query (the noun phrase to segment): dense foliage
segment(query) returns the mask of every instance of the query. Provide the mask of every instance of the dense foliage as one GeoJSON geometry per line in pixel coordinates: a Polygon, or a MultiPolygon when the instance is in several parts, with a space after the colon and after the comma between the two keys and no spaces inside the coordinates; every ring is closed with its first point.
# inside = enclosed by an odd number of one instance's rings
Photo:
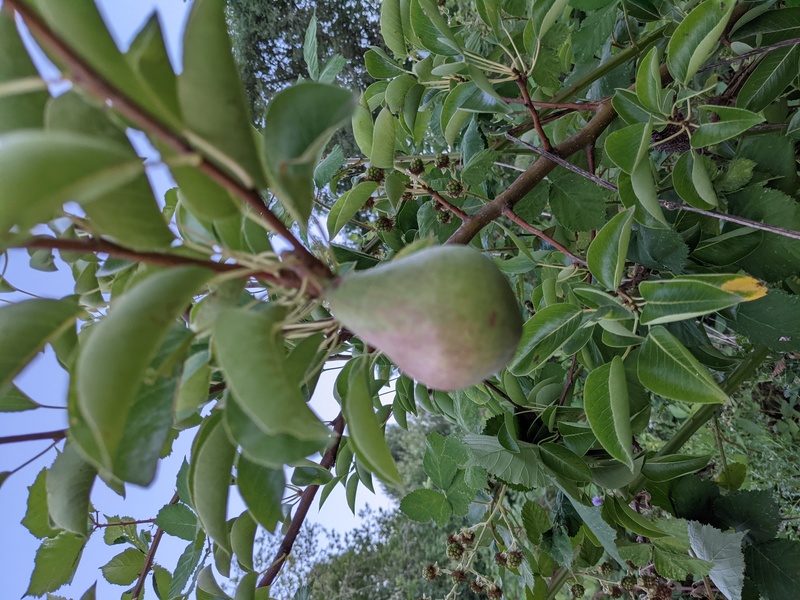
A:
{"type": "MultiPolygon", "coordinates": [[[[399,507],[408,518],[427,527],[464,521],[446,540],[446,560],[416,566],[439,597],[519,595],[540,600],[597,595],[654,599],[697,596],[786,600],[800,585],[800,544],[781,531],[780,504],[751,469],[759,463],[730,434],[743,429],[733,396],[767,360],[780,378],[800,347],[800,212],[796,155],[800,9],[782,2],[738,3],[734,0],[476,0],[473,6],[421,0],[385,0],[378,15],[384,47],[362,48],[371,83],[359,96],[336,85],[319,57],[315,24],[303,38],[308,79],[273,94],[260,120],[248,110],[221,0],[195,0],[185,32],[182,73],[172,73],[156,18],[148,22],[125,54],[117,48],[91,0],[5,0],[0,30],[0,237],[5,248],[28,248],[32,267],[47,265],[56,250],[75,275],[75,294],[59,300],[31,299],[0,308],[0,408],[35,411],[39,405],[14,386],[14,377],[48,344],[70,376],[66,441],[52,464],[32,482],[25,525],[41,542],[27,594],[43,597],[71,580],[87,540],[102,528],[109,545],[125,544],[101,571],[109,582],[130,587],[122,597],[139,598],[149,577],[159,598],[228,598],[215,577],[229,577],[233,560],[243,571],[235,598],[267,598],[313,501],[342,485],[349,499],[375,479],[401,490],[404,484],[383,433],[390,416],[403,428],[416,413],[439,415],[454,426],[454,434],[430,433],[423,457],[426,484],[403,495],[399,507]],[[375,277],[433,244],[468,244],[492,260],[514,292],[525,327],[511,364],[479,384],[449,392],[428,388],[397,371],[385,355],[339,325],[325,300],[356,270],[375,277]],[[178,431],[196,436],[172,500],[159,513],[152,528],[90,513],[92,486],[148,486],[178,431]],[[9,11],[14,10],[74,85],[70,92],[50,98],[22,44],[9,11]],[[177,182],[164,199],[155,199],[125,132],[129,127],[147,134],[177,182]],[[329,359],[346,361],[333,391],[342,413],[323,424],[307,404],[329,359]],[[158,543],[167,534],[189,543],[172,573],[157,565],[158,543]],[[283,535],[273,560],[253,561],[257,528],[283,535]],[[349,157],[328,143],[336,129],[349,125],[362,156],[349,157]],[[337,196],[324,226],[311,216],[321,191],[337,196]],[[649,428],[654,410],[675,416],[669,435],[649,428]],[[228,515],[229,486],[236,485],[249,510],[228,515]],[[707,423],[715,445],[702,443],[707,423]],[[352,221],[367,207],[370,221],[352,221]]],[[[438,279],[405,272],[400,304],[358,305],[365,315],[427,319],[419,301],[439,315],[457,311],[469,298],[437,295],[438,279]]],[[[776,401],[785,430],[797,427],[791,391],[776,401]]],[[[470,282],[471,273],[452,271],[448,282],[470,282]]]]}

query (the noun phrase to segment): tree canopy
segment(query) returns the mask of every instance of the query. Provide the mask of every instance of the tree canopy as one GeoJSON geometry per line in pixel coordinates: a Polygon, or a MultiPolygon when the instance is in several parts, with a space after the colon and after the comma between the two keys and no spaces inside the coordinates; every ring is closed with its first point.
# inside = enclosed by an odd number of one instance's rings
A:
{"type": "MultiPolygon", "coordinates": [[[[396,489],[403,515],[426,528],[464,524],[445,534],[445,557],[408,574],[426,580],[437,597],[524,595],[533,599],[715,597],[780,600],[793,597],[800,582],[800,543],[786,534],[778,500],[734,440],[747,426],[735,394],[756,389],[782,416],[781,435],[797,429],[796,394],[778,401],[750,381],[767,367],[778,379],[800,351],[800,215],[797,164],[800,9],[791,2],[750,3],[733,0],[477,0],[473,3],[384,0],[375,14],[383,45],[355,23],[331,22],[327,5],[297,4],[298,14],[268,12],[285,4],[194,0],[183,38],[183,69],[172,72],[156,17],[148,21],[125,53],[116,46],[92,0],[4,0],[0,33],[0,244],[29,250],[31,269],[49,265],[57,252],[75,276],[74,294],[60,299],[31,298],[0,307],[0,410],[39,410],[41,404],[14,385],[16,376],[47,346],[69,376],[67,430],[5,437],[3,444],[45,438],[59,443],[54,462],[32,480],[25,525],[40,542],[27,594],[45,597],[70,582],[89,538],[102,535],[114,552],[101,575],[136,600],[150,580],[159,599],[230,597],[224,580],[239,566],[236,599],[267,599],[312,505],[341,485],[349,499],[378,483],[396,489]],[[147,486],[181,431],[195,440],[171,499],[150,524],[94,514],[92,488],[147,486]],[[436,415],[451,429],[426,436],[423,484],[409,489],[385,438],[387,422],[404,427],[418,414],[436,415]],[[126,132],[147,134],[176,183],[164,198],[155,198],[126,132]],[[51,97],[21,42],[14,13],[73,85],[68,92],[51,97]],[[326,423],[307,405],[326,363],[342,366],[332,393],[342,412],[326,423]],[[332,51],[363,62],[374,83],[356,91],[333,83],[343,64],[332,51]],[[174,572],[158,565],[158,546],[165,534],[187,542],[174,572]],[[282,535],[274,558],[254,561],[254,541],[258,529],[282,535]],[[351,129],[359,155],[348,156],[330,140],[341,128],[351,129]],[[246,19],[263,19],[260,31],[274,42],[231,40],[229,32],[256,31],[246,19]],[[279,80],[297,60],[301,36],[306,75],[290,85],[279,80]],[[228,512],[232,484],[248,506],[240,516],[228,512]],[[332,33],[355,27],[348,41],[332,33]]],[[[366,16],[372,4],[353,3],[366,16]]]]}

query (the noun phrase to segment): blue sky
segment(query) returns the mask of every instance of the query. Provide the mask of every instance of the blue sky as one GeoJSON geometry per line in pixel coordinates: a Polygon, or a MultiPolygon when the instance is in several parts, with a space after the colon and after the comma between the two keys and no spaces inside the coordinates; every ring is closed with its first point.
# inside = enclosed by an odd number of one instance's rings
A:
{"type": "MultiPolygon", "coordinates": [[[[27,488],[41,469],[50,465],[55,456],[53,450],[7,480],[0,490],[0,529],[3,541],[0,579],[3,583],[2,597],[20,598],[26,589],[38,543],[20,524],[25,512],[27,488]]],[[[183,0],[96,0],[118,44],[125,50],[136,32],[153,10],[159,12],[173,66],[180,66],[180,39],[183,25],[191,3],[183,0]]],[[[151,518],[172,496],[176,474],[182,459],[188,452],[195,429],[181,435],[175,445],[173,455],[162,463],[156,481],[148,490],[129,486],[125,502],[100,484],[95,486],[92,496],[93,505],[103,514],[126,514],[137,519],[151,518]]],[[[67,377],[49,350],[20,375],[16,383],[39,403],[65,406],[67,377]]],[[[63,263],[58,272],[46,273],[30,270],[25,251],[11,252],[6,277],[12,284],[29,292],[46,297],[59,297],[73,293],[73,280],[63,263]]],[[[89,543],[73,584],[59,593],[77,599],[97,579],[99,598],[116,598],[126,588],[105,584],[98,569],[114,555],[117,550],[105,546],[99,531],[89,543]]],[[[39,410],[25,413],[5,413],[0,419],[0,436],[62,429],[66,426],[65,410],[39,410]]],[[[333,493],[319,513],[312,513],[310,518],[329,528],[345,531],[358,524],[346,505],[343,489],[333,493]]],[[[12,469],[47,447],[47,443],[37,442],[2,447],[0,454],[0,471],[12,469]]],[[[323,374],[312,405],[322,418],[332,419],[339,410],[331,394],[335,371],[323,374]]],[[[166,568],[173,568],[186,542],[165,536],[155,560],[166,568]]],[[[149,175],[157,198],[174,185],[165,171],[151,171],[149,175]]],[[[382,496],[374,496],[363,488],[359,490],[358,506],[389,507],[390,501],[382,496]]],[[[232,488],[230,514],[237,515],[245,508],[232,488]]],[[[138,144],[141,154],[151,157],[153,150],[138,144]]],[[[39,64],[45,76],[52,76],[45,65],[40,59],[39,64]]],[[[5,295],[2,300],[18,300],[21,296],[5,295]]]]}

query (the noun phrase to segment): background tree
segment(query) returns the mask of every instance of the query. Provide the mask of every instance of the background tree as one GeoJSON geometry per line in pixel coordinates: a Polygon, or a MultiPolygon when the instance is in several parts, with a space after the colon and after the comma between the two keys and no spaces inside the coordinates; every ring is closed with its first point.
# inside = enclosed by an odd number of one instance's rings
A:
{"type": "MultiPolygon", "coordinates": [[[[798,8],[714,0],[673,4],[645,1],[483,0],[474,6],[481,26],[470,28],[474,14],[426,0],[385,0],[379,23],[388,52],[373,47],[363,55],[373,82],[359,97],[316,76],[273,94],[257,132],[236,70],[223,3],[195,0],[185,33],[182,74],[171,72],[156,19],[148,22],[125,54],[116,47],[91,0],[4,0],[1,68],[0,235],[5,248],[28,248],[35,268],[57,251],[76,276],[75,295],[60,300],[28,299],[0,309],[0,384],[4,410],[38,410],[41,406],[14,387],[14,378],[47,345],[69,373],[69,430],[11,435],[3,443],[49,438],[60,453],[32,484],[25,524],[41,542],[27,594],[43,597],[71,579],[88,539],[101,530],[118,553],[102,568],[105,577],[138,599],[149,576],[160,598],[227,597],[216,578],[230,576],[233,560],[243,570],[236,596],[265,599],[290,555],[311,504],[342,485],[349,497],[377,481],[404,488],[383,431],[390,415],[405,429],[417,414],[436,414],[455,426],[455,435],[427,434],[423,462],[427,481],[401,498],[400,511],[425,527],[466,520],[445,544],[449,563],[429,574],[448,600],[469,593],[554,599],[581,596],[790,598],[800,582],[800,543],[786,535],[774,494],[754,488],[747,455],[720,422],[747,427],[719,410],[741,410],[734,398],[766,363],[781,378],[799,347],[800,208],[796,196],[798,8]],[[148,485],[179,431],[194,430],[194,443],[173,497],[150,523],[90,513],[94,483],[123,493],[127,485],[148,485]],[[331,240],[367,205],[376,223],[353,247],[321,242],[310,223],[316,188],[335,190],[346,171],[344,154],[323,155],[334,131],[349,122],[368,167],[330,207],[326,224],[331,240]],[[19,38],[13,10],[75,85],[69,93],[49,98],[19,38]],[[131,128],[149,135],[178,186],[156,200],[125,133],[131,128]],[[346,361],[333,390],[342,412],[326,424],[307,405],[328,360],[346,361]],[[258,529],[283,532],[274,557],[257,569],[252,545],[258,529]],[[173,573],[157,565],[158,546],[166,534],[188,542],[173,573]],[[228,493],[234,483],[248,507],[240,516],[228,515],[228,493]],[[668,435],[650,428],[652,413],[674,416],[668,435]]],[[[781,401],[781,434],[792,433],[796,406],[788,384],[781,401]]],[[[759,387],[762,403],[774,408],[773,389],[759,387]]],[[[386,579],[370,569],[368,587],[386,579]]]]}

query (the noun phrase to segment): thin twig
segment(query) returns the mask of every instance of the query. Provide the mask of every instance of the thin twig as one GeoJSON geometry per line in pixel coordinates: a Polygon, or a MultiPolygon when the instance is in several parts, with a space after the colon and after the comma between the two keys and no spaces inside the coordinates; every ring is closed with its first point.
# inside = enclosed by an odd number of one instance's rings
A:
{"type": "MultiPolygon", "coordinates": [[[[791,230],[728,214],[701,209],[685,204],[680,204],[669,200],[659,199],[660,205],[668,210],[680,210],[700,214],[723,221],[729,222],[775,234],[784,237],[800,240],[800,232],[791,230]]],[[[550,152],[507,134],[507,138],[539,154],[545,158],[595,183],[600,186],[615,192],[619,191],[617,186],[606,181],[550,152]]]]}
{"type": "Polygon", "coordinates": [[[735,57],[728,58],[719,60],[698,70],[698,73],[704,72],[720,66],[736,63],[758,55],[764,54],[783,47],[792,46],[800,44],[800,38],[791,38],[793,39],[784,40],[768,46],[766,46],[749,51],[735,57]]]}
{"type": "Polygon", "coordinates": [[[442,206],[451,212],[464,222],[469,216],[459,208],[446,199],[443,195],[429,186],[425,180],[409,171],[405,171],[405,174],[409,176],[412,180],[418,184],[442,206]]]}
{"type": "Polygon", "coordinates": [[[530,97],[527,87],[527,79],[519,70],[513,69],[516,76],[516,81],[517,85],[520,90],[524,104],[528,110],[532,118],[535,129],[543,145],[548,151],[552,149],[552,145],[549,139],[543,129],[540,117],[538,112],[530,97]]]}
{"type": "Polygon", "coordinates": [[[0,437],[0,445],[32,441],[47,440],[59,441],[65,438],[67,433],[66,429],[37,433],[17,435],[13,436],[0,437]]]}
{"type": "Polygon", "coordinates": [[[524,409],[524,407],[518,404],[511,399],[511,397],[491,382],[485,379],[484,384],[501,397],[510,403],[517,408],[524,409]]]}
{"type": "MultiPolygon", "coordinates": [[[[586,110],[595,111],[601,104],[597,102],[568,102],[562,103],[556,102],[538,101],[530,100],[530,104],[537,108],[570,109],[579,111],[586,110]]],[[[507,103],[525,105],[529,103],[523,98],[517,98],[503,97],[502,99],[507,103]]]]}
{"type": "MultiPolygon", "coordinates": [[[[162,537],[165,532],[159,527],[154,535],[143,566],[135,585],[131,593],[131,600],[138,600],[143,590],[146,577],[150,570],[153,564],[154,558],[162,537]]],[[[176,491],[168,504],[173,505],[179,501],[179,496],[176,491]]]]}
{"type": "MultiPolygon", "coordinates": [[[[281,570],[290,553],[312,503],[320,486],[316,485],[309,485],[303,492],[290,525],[280,545],[273,561],[259,582],[257,587],[267,587],[271,586],[281,570]]],[[[335,434],[335,438],[332,444],[328,449],[320,462],[320,466],[324,469],[329,469],[334,465],[345,423],[341,412],[333,422],[333,430],[335,434]]]]}
{"type": "Polygon", "coordinates": [[[36,460],[51,450],[57,445],[60,440],[54,440],[49,446],[26,461],[15,468],[9,473],[7,475],[9,476],[16,473],[36,460]]]}
{"type": "Polygon", "coordinates": [[[502,213],[516,224],[533,235],[545,241],[567,256],[572,262],[583,266],[587,266],[587,262],[573,253],[564,246],[558,242],[541,230],[528,223],[520,217],[510,208],[506,208],[502,213]]]}
{"type": "Polygon", "coordinates": [[[562,393],[559,400],[559,406],[563,406],[566,400],[566,398],[570,389],[574,383],[574,379],[576,367],[577,359],[577,354],[573,354],[567,378],[563,387],[562,393]]]}
{"type": "Polygon", "coordinates": [[[329,269],[302,244],[279,218],[270,211],[257,191],[249,188],[202,155],[202,150],[194,149],[183,135],[171,129],[131,99],[99,73],[59,36],[28,6],[19,0],[5,0],[5,10],[17,12],[36,39],[68,69],[72,80],[100,98],[112,100],[114,109],[133,123],[136,128],[153,133],[180,154],[194,154],[201,157],[197,168],[229,192],[241,199],[258,213],[274,232],[282,237],[291,245],[296,256],[306,270],[321,278],[328,279],[333,276],[329,269]]]}

